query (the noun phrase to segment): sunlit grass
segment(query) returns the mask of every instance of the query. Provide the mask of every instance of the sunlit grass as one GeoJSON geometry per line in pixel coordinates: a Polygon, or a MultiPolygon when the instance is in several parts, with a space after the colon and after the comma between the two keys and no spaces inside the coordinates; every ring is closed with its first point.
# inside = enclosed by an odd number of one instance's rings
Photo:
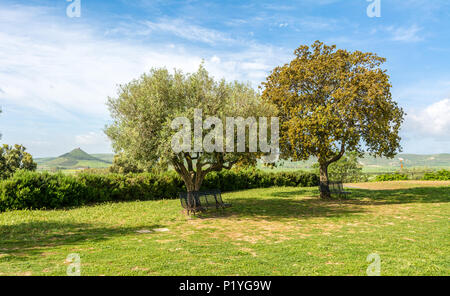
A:
{"type": "Polygon", "coordinates": [[[352,189],[351,199],[342,201],[320,201],[316,188],[291,188],[285,187],[249,190],[224,194],[223,198],[234,206],[222,212],[214,211],[191,218],[182,213],[178,200],[114,203],[65,210],[43,211],[14,211],[0,214],[0,275],[65,275],[68,264],[65,260],[69,253],[80,253],[83,275],[365,275],[369,263],[365,261],[370,252],[381,255],[381,275],[450,275],[449,219],[450,215],[450,187],[427,187],[421,183],[415,188],[409,183],[384,190],[352,189]],[[166,232],[141,233],[137,231],[167,228],[166,232]]]}

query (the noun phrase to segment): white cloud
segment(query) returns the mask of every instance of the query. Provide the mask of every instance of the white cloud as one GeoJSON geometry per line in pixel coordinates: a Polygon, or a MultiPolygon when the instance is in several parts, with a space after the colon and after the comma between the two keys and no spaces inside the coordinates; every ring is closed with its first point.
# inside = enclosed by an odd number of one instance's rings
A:
{"type": "Polygon", "coordinates": [[[221,61],[221,59],[217,56],[215,55],[209,60],[213,63],[220,63],[221,61]]]}
{"type": "MultiPolygon", "coordinates": [[[[67,18],[54,16],[55,12],[51,8],[21,6],[9,7],[0,5],[0,59],[2,63],[0,70],[0,100],[4,100],[11,104],[32,108],[46,115],[63,120],[70,120],[81,115],[96,116],[107,119],[108,114],[105,104],[106,98],[115,94],[117,84],[128,82],[154,67],[178,68],[186,72],[195,71],[204,57],[213,56],[212,52],[200,47],[195,50],[172,42],[161,42],[157,44],[119,40],[120,35],[115,36],[107,35],[93,26],[67,18]]],[[[207,69],[216,77],[234,80],[250,80],[256,87],[272,68],[284,61],[286,51],[269,46],[248,42],[237,46],[236,50],[220,53],[220,59],[216,56],[206,62],[207,69]]],[[[209,43],[229,41],[228,37],[216,31],[178,21],[167,21],[159,23],[147,22],[148,28],[161,31],[192,40],[209,43]]]]}
{"type": "Polygon", "coordinates": [[[215,44],[219,42],[234,42],[234,39],[231,38],[219,31],[205,28],[200,26],[189,24],[182,20],[178,19],[165,19],[158,22],[154,22],[148,21],[144,22],[147,28],[143,31],[147,33],[158,32],[166,32],[188,40],[194,41],[198,41],[210,44],[215,44]]]}
{"type": "Polygon", "coordinates": [[[423,40],[423,37],[419,36],[419,33],[422,29],[416,25],[413,25],[409,27],[395,27],[391,26],[386,28],[386,30],[392,34],[392,40],[396,41],[407,42],[418,42],[423,40]]]}
{"type": "Polygon", "coordinates": [[[89,133],[81,135],[77,135],[75,138],[76,143],[80,145],[92,145],[100,143],[104,143],[106,138],[104,134],[102,134],[94,132],[89,132],[89,133]]]}
{"type": "Polygon", "coordinates": [[[107,137],[103,132],[92,132],[92,131],[85,134],[83,134],[75,136],[75,145],[82,148],[84,150],[94,152],[109,151],[111,148],[111,143],[107,137]]]}
{"type": "Polygon", "coordinates": [[[274,66],[287,62],[290,51],[248,40],[244,41],[231,38],[221,32],[180,21],[167,20],[147,26],[139,21],[108,31],[103,24],[87,23],[83,16],[79,19],[68,18],[55,8],[39,6],[9,5],[0,3],[0,104],[4,111],[0,119],[4,143],[23,143],[33,155],[46,156],[59,155],[79,146],[90,152],[112,151],[110,145],[100,130],[110,118],[105,104],[107,97],[116,95],[117,84],[126,83],[155,67],[165,67],[170,70],[177,68],[189,73],[195,71],[204,58],[207,70],[215,77],[230,80],[250,81],[256,88],[274,66]],[[150,38],[150,34],[159,34],[161,38],[150,38]],[[10,110],[20,110],[16,114],[10,110]],[[211,46],[217,43],[221,46],[211,46]]]}
{"type": "MultiPolygon", "coordinates": [[[[401,84],[394,85],[392,89],[393,95],[398,101],[407,106],[419,106],[422,110],[432,103],[441,100],[450,96],[450,76],[442,74],[437,78],[427,78],[401,84]]],[[[428,69],[423,67],[423,71],[431,71],[428,69]]]]}
{"type": "Polygon", "coordinates": [[[427,137],[433,137],[438,140],[445,141],[450,141],[450,99],[447,98],[432,104],[422,110],[417,111],[413,111],[408,114],[407,119],[406,125],[409,131],[427,137]]]}

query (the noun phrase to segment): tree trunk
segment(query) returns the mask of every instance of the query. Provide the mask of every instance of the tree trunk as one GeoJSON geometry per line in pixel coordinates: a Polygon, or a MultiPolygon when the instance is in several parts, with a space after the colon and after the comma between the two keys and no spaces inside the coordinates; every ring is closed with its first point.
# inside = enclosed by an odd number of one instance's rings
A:
{"type": "Polygon", "coordinates": [[[204,172],[199,169],[198,168],[194,178],[193,179],[194,189],[195,191],[199,191],[203,182],[205,174],[204,172]]]}
{"type": "Polygon", "coordinates": [[[197,203],[195,195],[195,186],[191,176],[188,174],[181,174],[183,180],[185,184],[187,192],[187,196],[186,200],[187,206],[186,211],[187,209],[187,214],[191,213],[195,213],[197,208],[197,203]]]}
{"type": "Polygon", "coordinates": [[[320,198],[325,199],[330,199],[331,197],[330,191],[329,189],[328,170],[328,163],[320,163],[319,169],[320,175],[320,181],[319,185],[320,191],[320,198]]]}
{"type": "Polygon", "coordinates": [[[194,183],[190,175],[188,174],[184,175],[182,175],[182,178],[185,184],[187,192],[191,192],[196,191],[194,183]]]}
{"type": "Polygon", "coordinates": [[[203,175],[204,174],[198,175],[198,172],[195,176],[195,177],[190,174],[183,175],[183,179],[185,183],[187,191],[187,203],[188,208],[187,210],[189,215],[189,212],[195,213],[198,209],[199,206],[197,198],[197,193],[200,189],[204,178],[203,175]]]}
{"type": "Polygon", "coordinates": [[[199,191],[201,187],[203,179],[202,181],[202,179],[200,180],[196,179],[194,182],[194,189],[195,191],[199,191]]]}

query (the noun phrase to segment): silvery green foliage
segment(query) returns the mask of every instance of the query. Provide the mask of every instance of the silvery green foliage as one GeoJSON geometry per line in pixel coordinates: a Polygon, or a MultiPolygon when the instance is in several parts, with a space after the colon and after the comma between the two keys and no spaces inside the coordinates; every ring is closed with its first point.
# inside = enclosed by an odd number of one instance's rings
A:
{"type": "MultiPolygon", "coordinates": [[[[108,99],[108,105],[113,121],[104,131],[112,141],[115,151],[124,153],[135,161],[148,167],[165,167],[170,164],[182,177],[186,184],[188,190],[198,189],[203,179],[208,172],[229,168],[237,163],[255,163],[257,157],[262,156],[258,153],[218,152],[181,152],[175,153],[172,149],[171,140],[177,131],[173,126],[174,119],[185,117],[193,120],[196,110],[202,110],[202,118],[214,117],[226,123],[226,117],[269,117],[275,115],[276,110],[273,106],[261,101],[258,93],[247,84],[236,82],[217,81],[212,78],[201,64],[197,72],[190,74],[185,74],[178,70],[171,73],[165,69],[154,69],[125,85],[121,85],[116,96],[108,99]]],[[[210,130],[204,128],[202,138],[208,135],[210,130]]],[[[194,140],[195,136],[193,132],[191,142],[195,145],[194,140]]],[[[193,127],[195,122],[190,122],[193,127]]]]}

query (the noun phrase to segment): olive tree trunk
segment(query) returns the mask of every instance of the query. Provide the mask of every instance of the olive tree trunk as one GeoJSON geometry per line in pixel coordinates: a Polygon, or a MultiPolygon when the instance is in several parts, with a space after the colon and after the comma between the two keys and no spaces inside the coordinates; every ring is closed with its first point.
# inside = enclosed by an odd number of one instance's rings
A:
{"type": "Polygon", "coordinates": [[[204,177],[202,173],[194,175],[194,177],[192,174],[188,173],[183,173],[185,174],[181,174],[181,176],[185,184],[187,192],[192,192],[199,191],[203,182],[204,177]]]}

